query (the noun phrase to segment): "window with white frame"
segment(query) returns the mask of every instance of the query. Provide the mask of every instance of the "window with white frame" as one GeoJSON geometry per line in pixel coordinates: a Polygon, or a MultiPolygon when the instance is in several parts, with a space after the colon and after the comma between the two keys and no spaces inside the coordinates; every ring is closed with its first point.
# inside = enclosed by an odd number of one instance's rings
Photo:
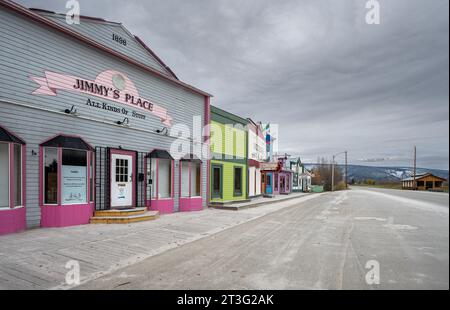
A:
{"type": "Polygon", "coordinates": [[[188,162],[190,161],[180,161],[181,171],[180,179],[181,183],[181,197],[197,197],[201,196],[201,163],[196,161],[188,162]]]}
{"type": "Polygon", "coordinates": [[[185,161],[180,161],[181,169],[181,197],[188,197],[190,196],[189,189],[189,171],[190,165],[189,167],[189,162],[185,161]]]}
{"type": "Polygon", "coordinates": [[[147,184],[147,197],[151,197],[152,199],[156,199],[172,198],[172,159],[152,158],[147,165],[147,176],[148,180],[152,180],[147,184]]]}
{"type": "Polygon", "coordinates": [[[157,175],[158,181],[158,198],[170,198],[171,196],[172,175],[171,168],[172,161],[168,159],[158,159],[158,171],[157,175]]]}

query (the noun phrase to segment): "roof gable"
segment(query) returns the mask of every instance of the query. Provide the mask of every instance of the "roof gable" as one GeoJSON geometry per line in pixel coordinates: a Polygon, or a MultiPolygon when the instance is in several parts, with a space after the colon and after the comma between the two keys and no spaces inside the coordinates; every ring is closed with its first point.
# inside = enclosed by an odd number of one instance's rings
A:
{"type": "Polygon", "coordinates": [[[59,25],[74,31],[99,43],[105,46],[123,54],[168,76],[178,79],[176,75],[143,41],[129,32],[121,23],[111,22],[98,18],[83,16],[80,17],[80,23],[70,25],[66,23],[66,15],[35,9],[31,9],[38,14],[55,22],[59,25]]]}
{"type": "Polygon", "coordinates": [[[25,142],[21,139],[4,128],[0,126],[0,141],[3,142],[7,142],[16,143],[20,144],[25,145],[25,142]]]}

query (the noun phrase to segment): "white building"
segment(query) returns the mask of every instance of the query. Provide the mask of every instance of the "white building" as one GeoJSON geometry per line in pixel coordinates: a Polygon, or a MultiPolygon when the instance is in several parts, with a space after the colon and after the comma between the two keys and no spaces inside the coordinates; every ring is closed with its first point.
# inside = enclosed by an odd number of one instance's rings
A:
{"type": "Polygon", "coordinates": [[[266,161],[267,156],[266,149],[266,140],[264,135],[262,129],[261,123],[256,123],[248,117],[248,179],[249,185],[248,187],[249,197],[256,197],[261,195],[261,171],[260,164],[266,161]]]}

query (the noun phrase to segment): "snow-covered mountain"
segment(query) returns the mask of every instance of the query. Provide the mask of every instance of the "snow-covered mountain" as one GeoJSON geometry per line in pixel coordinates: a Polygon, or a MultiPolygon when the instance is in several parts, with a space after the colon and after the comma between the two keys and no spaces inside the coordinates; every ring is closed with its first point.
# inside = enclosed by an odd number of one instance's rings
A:
{"type": "MultiPolygon", "coordinates": [[[[379,167],[356,165],[348,165],[349,180],[353,179],[356,181],[361,181],[365,180],[370,179],[378,181],[399,181],[404,178],[406,178],[413,175],[413,168],[409,167],[379,167]]],[[[424,173],[431,173],[437,176],[449,179],[449,170],[430,169],[422,168],[417,168],[417,174],[424,173]]],[[[307,169],[312,169],[316,164],[305,164],[307,169]]],[[[343,171],[344,167],[343,165],[338,165],[343,171]]]]}

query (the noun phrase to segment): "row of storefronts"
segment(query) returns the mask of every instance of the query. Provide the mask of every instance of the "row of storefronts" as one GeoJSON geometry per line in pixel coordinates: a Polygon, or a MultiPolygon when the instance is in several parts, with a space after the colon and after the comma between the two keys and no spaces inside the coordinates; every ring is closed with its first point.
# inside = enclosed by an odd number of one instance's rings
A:
{"type": "Polygon", "coordinates": [[[293,190],[293,171],[285,165],[285,159],[269,162],[270,143],[262,125],[210,105],[211,95],[179,80],[173,72],[152,50],[120,24],[96,18],[81,17],[79,25],[67,25],[64,15],[46,11],[25,8],[10,1],[0,1],[1,66],[0,85],[0,235],[35,227],[59,227],[88,224],[95,211],[144,207],[162,214],[201,210],[213,203],[243,201],[263,195],[288,194],[293,190]],[[122,37],[125,45],[112,38],[122,37]]]}

